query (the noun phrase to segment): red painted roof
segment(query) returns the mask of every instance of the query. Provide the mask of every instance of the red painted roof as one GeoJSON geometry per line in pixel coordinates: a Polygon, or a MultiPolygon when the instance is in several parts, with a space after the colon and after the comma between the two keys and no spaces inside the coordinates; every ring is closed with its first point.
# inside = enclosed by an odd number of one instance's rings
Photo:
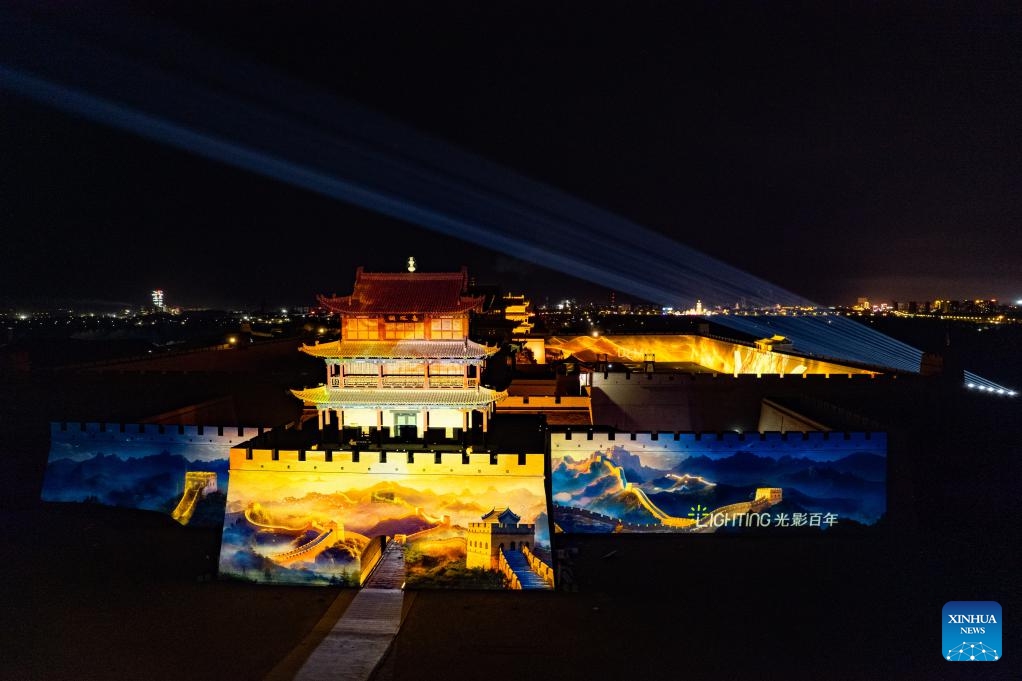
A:
{"type": "Polygon", "coordinates": [[[405,272],[401,273],[367,273],[360,266],[357,270],[353,293],[349,296],[333,297],[317,296],[320,303],[332,311],[342,314],[368,314],[373,315],[397,313],[443,314],[464,313],[472,310],[481,311],[484,297],[467,297],[464,293],[467,286],[467,271],[464,267],[460,272],[436,273],[405,272]]]}

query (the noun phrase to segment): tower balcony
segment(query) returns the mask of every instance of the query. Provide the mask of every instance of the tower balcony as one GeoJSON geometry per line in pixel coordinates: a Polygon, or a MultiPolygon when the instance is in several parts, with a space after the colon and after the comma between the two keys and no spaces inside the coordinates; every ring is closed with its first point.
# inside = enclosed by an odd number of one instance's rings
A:
{"type": "Polygon", "coordinates": [[[476,388],[479,383],[477,377],[466,377],[459,375],[447,375],[429,376],[428,380],[423,374],[401,374],[380,376],[376,374],[353,374],[342,377],[331,377],[329,385],[333,388],[382,388],[387,389],[404,388],[415,389],[476,388]]]}

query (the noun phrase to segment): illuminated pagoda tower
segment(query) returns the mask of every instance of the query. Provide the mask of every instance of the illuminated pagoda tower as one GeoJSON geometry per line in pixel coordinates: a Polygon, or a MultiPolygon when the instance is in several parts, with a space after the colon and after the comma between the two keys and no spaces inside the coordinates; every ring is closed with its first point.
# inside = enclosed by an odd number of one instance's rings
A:
{"type": "Polygon", "coordinates": [[[306,354],[326,360],[326,383],[316,388],[291,391],[318,412],[319,427],[358,428],[366,435],[371,427],[401,437],[414,427],[416,434],[425,434],[429,428],[444,428],[444,437],[453,438],[455,427],[468,431],[473,425],[472,412],[479,412],[484,433],[495,404],[507,394],[483,387],[479,382],[487,356],[495,351],[468,339],[469,313],[482,310],[484,298],[467,295],[467,269],[448,273],[416,273],[412,259],[407,273],[369,273],[358,267],[352,295],[337,297],[318,296],[321,304],[341,317],[341,340],[301,348],[306,354]]]}
{"type": "Polygon", "coordinates": [[[531,319],[534,315],[530,310],[530,301],[527,300],[524,295],[517,295],[507,294],[504,296],[505,312],[506,318],[517,323],[512,332],[515,334],[530,334],[534,326],[531,319]]]}

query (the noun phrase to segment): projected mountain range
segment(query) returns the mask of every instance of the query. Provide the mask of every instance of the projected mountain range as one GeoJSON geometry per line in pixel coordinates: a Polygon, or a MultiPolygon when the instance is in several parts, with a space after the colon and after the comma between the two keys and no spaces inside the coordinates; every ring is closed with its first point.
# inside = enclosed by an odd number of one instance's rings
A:
{"type": "Polygon", "coordinates": [[[375,563],[367,562],[366,555],[379,546],[378,538],[401,545],[408,588],[506,588],[507,578],[490,560],[469,561],[469,542],[478,543],[480,520],[493,514],[493,509],[515,508],[515,512],[500,517],[519,519],[496,534],[514,534],[503,547],[511,561],[511,551],[527,546],[535,552],[549,551],[549,525],[542,477],[533,479],[459,475],[421,477],[397,474],[322,474],[293,472],[286,475],[241,470],[233,472],[225,520],[220,562],[220,573],[244,579],[284,583],[358,585],[367,578],[375,563]]]}
{"type": "Polygon", "coordinates": [[[829,462],[788,456],[776,458],[741,451],[719,458],[679,455],[673,462],[665,460],[662,453],[656,457],[630,452],[624,446],[614,446],[579,459],[569,455],[555,456],[552,471],[552,487],[556,523],[564,531],[587,531],[576,522],[580,515],[567,509],[581,510],[615,519],[627,525],[674,525],[681,531],[689,530],[680,519],[694,516],[693,509],[704,508],[709,513],[716,509],[754,501],[764,488],[783,489],[783,500],[774,504],[774,512],[829,513],[865,524],[874,523],[886,508],[885,457],[869,453],[856,453],[829,462]],[[647,465],[655,458],[660,466],[647,465]]]}
{"type": "MultiPolygon", "coordinates": [[[[216,474],[218,487],[225,490],[228,477],[228,459],[192,460],[181,454],[171,454],[164,451],[146,456],[123,456],[101,452],[82,460],[67,458],[51,460],[47,467],[41,496],[44,501],[80,502],[87,501],[108,505],[158,511],[169,513],[176,507],[182,495],[186,473],[190,471],[206,471],[216,474]]],[[[223,496],[218,494],[216,498],[223,504],[223,496]]],[[[204,514],[199,514],[198,521],[201,525],[204,514]]]]}

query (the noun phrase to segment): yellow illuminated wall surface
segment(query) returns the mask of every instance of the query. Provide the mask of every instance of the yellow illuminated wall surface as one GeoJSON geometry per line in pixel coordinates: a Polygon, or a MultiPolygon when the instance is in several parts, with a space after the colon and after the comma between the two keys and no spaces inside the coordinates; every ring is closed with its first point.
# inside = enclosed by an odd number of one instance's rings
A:
{"type": "Polygon", "coordinates": [[[820,361],[696,335],[660,335],[656,336],[580,336],[573,338],[553,337],[547,341],[546,350],[548,357],[567,357],[571,354],[582,361],[595,362],[599,355],[605,355],[610,362],[643,362],[647,355],[653,355],[656,362],[687,362],[698,365],[706,370],[723,373],[756,374],[844,374],[877,373],[833,363],[820,361]]]}
{"type": "Polygon", "coordinates": [[[417,474],[411,471],[389,473],[252,470],[232,470],[220,558],[220,574],[260,582],[343,585],[357,587],[367,580],[379,579],[386,562],[389,587],[428,588],[550,588],[552,580],[536,582],[529,573],[542,573],[544,565],[549,566],[550,534],[543,477],[479,475],[473,465],[473,474],[417,474]],[[468,555],[484,537],[477,525],[507,508],[519,519],[514,528],[497,526],[493,529],[514,535],[516,544],[505,542],[492,561],[467,561],[468,555]]]}

